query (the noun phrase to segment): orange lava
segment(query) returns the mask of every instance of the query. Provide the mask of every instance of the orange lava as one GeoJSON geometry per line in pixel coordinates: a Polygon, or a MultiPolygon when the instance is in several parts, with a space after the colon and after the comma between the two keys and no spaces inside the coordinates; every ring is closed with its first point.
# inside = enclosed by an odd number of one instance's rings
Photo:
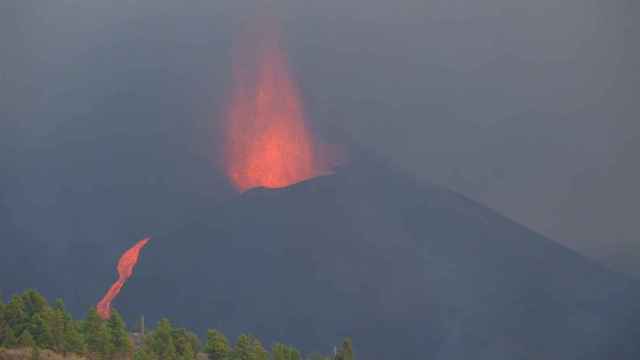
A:
{"type": "Polygon", "coordinates": [[[289,72],[286,56],[279,44],[277,32],[261,35],[261,41],[252,53],[255,58],[247,59],[240,59],[241,63],[234,63],[234,84],[231,101],[226,116],[225,158],[224,163],[225,171],[234,186],[241,191],[256,187],[279,188],[330,172],[329,162],[320,153],[305,122],[303,107],[299,92],[289,72]]]}
{"type": "Polygon", "coordinates": [[[139,241],[132,247],[123,253],[117,265],[117,269],[119,276],[118,280],[113,284],[99,303],[97,304],[96,309],[100,317],[105,320],[111,317],[111,304],[115,297],[117,296],[127,280],[132,276],[134,268],[138,261],[141,250],[149,241],[150,236],[139,241]]]}

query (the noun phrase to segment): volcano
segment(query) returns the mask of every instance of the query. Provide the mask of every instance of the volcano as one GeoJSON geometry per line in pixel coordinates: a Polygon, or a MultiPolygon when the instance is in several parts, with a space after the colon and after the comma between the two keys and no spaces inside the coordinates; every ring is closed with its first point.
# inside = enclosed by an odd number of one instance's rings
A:
{"type": "Polygon", "coordinates": [[[435,185],[422,183],[377,161],[363,161],[324,176],[279,189],[258,188],[246,192],[221,205],[186,216],[190,220],[159,236],[136,273],[135,285],[124,290],[119,300],[120,308],[130,319],[140,314],[156,319],[167,314],[182,324],[199,330],[218,328],[233,336],[249,331],[268,341],[285,340],[304,349],[331,349],[344,335],[353,337],[359,359],[640,359],[640,295],[637,284],[461,195],[435,185]]]}
{"type": "MultiPolygon", "coordinates": [[[[640,351],[640,291],[636,281],[606,269],[596,263],[459,194],[436,185],[421,182],[379,161],[363,158],[333,173],[277,189],[254,188],[216,205],[201,206],[154,229],[154,242],[140,259],[135,273],[113,304],[132,324],[141,314],[152,323],[166,315],[179,325],[203,332],[208,328],[218,328],[233,337],[249,331],[267,342],[285,341],[305,350],[330,351],[345,335],[353,338],[358,359],[439,359],[443,360],[554,359],[639,359],[640,351]]],[[[78,315],[87,311],[104,292],[104,286],[113,280],[113,262],[127,243],[72,243],[67,254],[55,260],[29,247],[29,267],[9,262],[1,264],[0,282],[6,295],[25,287],[41,288],[48,297],[63,296],[69,309],[78,315]]]]}

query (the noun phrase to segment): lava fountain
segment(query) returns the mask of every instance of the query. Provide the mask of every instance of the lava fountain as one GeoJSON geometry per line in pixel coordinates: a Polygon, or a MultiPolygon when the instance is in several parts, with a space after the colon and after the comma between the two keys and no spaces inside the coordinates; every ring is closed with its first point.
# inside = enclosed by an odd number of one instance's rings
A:
{"type": "Polygon", "coordinates": [[[253,55],[243,57],[234,61],[232,97],[227,110],[224,149],[224,169],[232,184],[241,191],[256,187],[279,188],[330,172],[330,163],[314,140],[306,124],[301,97],[289,71],[286,55],[281,46],[277,30],[261,33],[259,44],[249,52],[253,55]]]}
{"type": "Polygon", "coordinates": [[[125,283],[133,274],[133,270],[138,261],[141,250],[147,244],[151,238],[147,237],[139,241],[132,247],[123,253],[118,262],[117,267],[118,274],[119,276],[117,280],[111,287],[96,307],[99,316],[103,319],[108,319],[111,315],[111,303],[119,293],[125,283]]]}

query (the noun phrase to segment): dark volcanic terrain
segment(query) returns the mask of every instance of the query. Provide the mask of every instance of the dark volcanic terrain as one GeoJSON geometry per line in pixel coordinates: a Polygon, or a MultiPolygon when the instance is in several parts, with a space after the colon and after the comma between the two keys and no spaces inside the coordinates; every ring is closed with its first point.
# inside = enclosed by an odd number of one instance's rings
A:
{"type": "MultiPolygon", "coordinates": [[[[368,360],[385,359],[500,360],[528,359],[635,360],[640,358],[640,297],[637,284],[465,197],[434,185],[421,183],[378,162],[361,161],[334,173],[281,189],[254,189],[220,204],[186,213],[159,232],[145,249],[134,275],[115,303],[130,321],[142,314],[152,322],[164,315],[199,331],[216,327],[233,336],[249,331],[268,341],[284,340],[306,350],[327,351],[344,336],[353,336],[358,358],[368,360]]],[[[57,267],[61,282],[47,286],[71,301],[71,308],[78,312],[99,298],[115,276],[115,256],[104,256],[108,244],[75,246],[69,254],[75,261],[57,267]]]]}

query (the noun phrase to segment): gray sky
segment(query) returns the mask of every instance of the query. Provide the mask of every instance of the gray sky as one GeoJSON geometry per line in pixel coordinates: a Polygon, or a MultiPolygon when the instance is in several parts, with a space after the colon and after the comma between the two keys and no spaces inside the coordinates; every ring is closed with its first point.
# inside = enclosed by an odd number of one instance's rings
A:
{"type": "MultiPolygon", "coordinates": [[[[413,173],[455,189],[560,242],[616,267],[640,275],[640,245],[636,233],[636,207],[640,200],[636,186],[640,177],[636,159],[640,154],[639,57],[638,1],[629,0],[536,0],[410,0],[402,1],[360,0],[290,1],[271,1],[271,11],[281,19],[292,68],[302,90],[308,116],[318,135],[328,142],[352,142],[386,158],[413,173]]],[[[0,160],[8,171],[0,176],[0,195],[14,225],[42,243],[55,244],[91,236],[102,242],[127,233],[153,232],[158,222],[193,206],[193,201],[214,202],[227,189],[213,165],[217,127],[227,96],[233,38],[267,2],[142,0],[117,2],[69,1],[11,1],[0,4],[0,117],[0,160]]]]}

